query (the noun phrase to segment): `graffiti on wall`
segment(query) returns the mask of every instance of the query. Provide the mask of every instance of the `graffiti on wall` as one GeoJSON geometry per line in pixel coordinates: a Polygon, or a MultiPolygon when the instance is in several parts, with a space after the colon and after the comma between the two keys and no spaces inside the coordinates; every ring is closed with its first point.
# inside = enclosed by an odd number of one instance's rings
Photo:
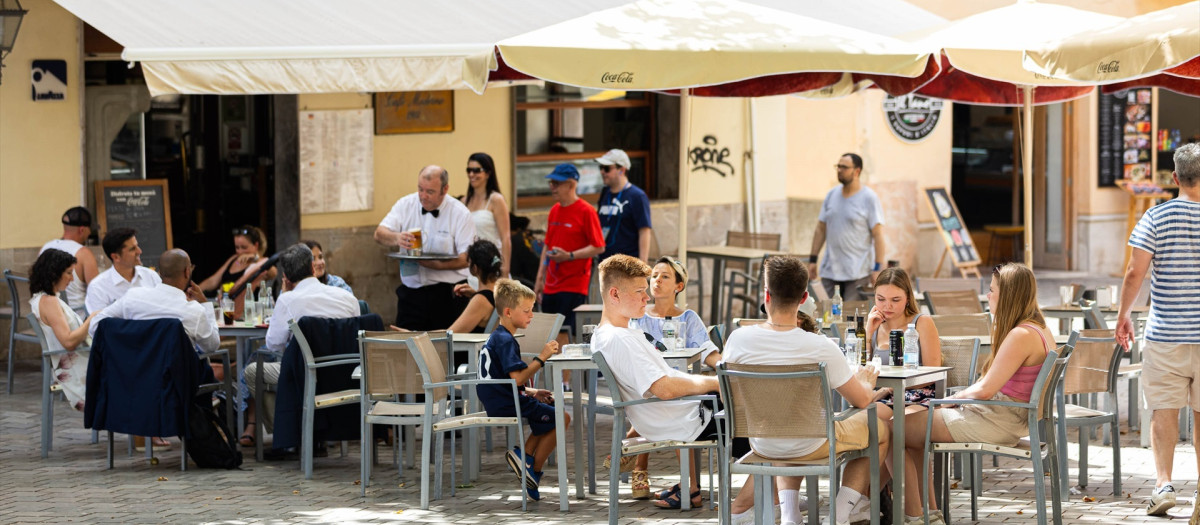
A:
{"type": "Polygon", "coordinates": [[[707,135],[702,138],[703,145],[694,147],[689,150],[689,162],[692,166],[691,172],[702,172],[711,171],[723,177],[731,177],[734,173],[734,168],[727,160],[732,156],[728,147],[720,147],[717,138],[712,135],[707,135]]]}

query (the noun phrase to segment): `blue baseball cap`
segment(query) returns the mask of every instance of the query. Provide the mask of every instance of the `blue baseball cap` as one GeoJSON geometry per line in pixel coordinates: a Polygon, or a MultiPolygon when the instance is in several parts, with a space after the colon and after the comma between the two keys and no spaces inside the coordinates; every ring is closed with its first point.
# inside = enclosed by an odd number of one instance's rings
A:
{"type": "Polygon", "coordinates": [[[556,166],[552,172],[544,178],[560,182],[570,180],[579,181],[580,175],[576,167],[570,163],[563,163],[556,166]]]}

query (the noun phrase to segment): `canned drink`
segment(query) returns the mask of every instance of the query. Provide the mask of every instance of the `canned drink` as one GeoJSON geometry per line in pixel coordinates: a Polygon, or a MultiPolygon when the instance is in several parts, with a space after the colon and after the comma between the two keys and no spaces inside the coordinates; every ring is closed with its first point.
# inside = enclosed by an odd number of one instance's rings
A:
{"type": "Polygon", "coordinates": [[[904,334],[903,330],[891,330],[889,334],[889,349],[891,356],[891,361],[894,366],[903,366],[903,360],[904,334]]]}

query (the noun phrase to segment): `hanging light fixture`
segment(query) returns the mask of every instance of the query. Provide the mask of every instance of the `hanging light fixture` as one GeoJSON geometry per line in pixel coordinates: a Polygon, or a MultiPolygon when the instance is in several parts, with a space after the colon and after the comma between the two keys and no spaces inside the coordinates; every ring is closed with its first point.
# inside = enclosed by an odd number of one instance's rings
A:
{"type": "Polygon", "coordinates": [[[0,78],[2,78],[3,61],[12,50],[23,18],[27,11],[23,10],[18,0],[0,0],[0,78]]]}

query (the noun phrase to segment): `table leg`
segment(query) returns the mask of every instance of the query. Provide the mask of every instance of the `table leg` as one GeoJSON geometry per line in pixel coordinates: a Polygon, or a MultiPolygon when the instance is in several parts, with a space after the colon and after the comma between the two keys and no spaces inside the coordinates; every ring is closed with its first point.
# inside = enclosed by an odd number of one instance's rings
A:
{"type": "Polygon", "coordinates": [[[591,371],[583,370],[577,370],[571,377],[572,390],[577,394],[573,396],[572,422],[575,457],[575,471],[577,475],[575,481],[577,499],[586,499],[584,484],[584,456],[583,420],[586,416],[582,414],[582,392],[587,391],[583,387],[582,376],[586,376],[591,371]]]}
{"type": "Polygon", "coordinates": [[[596,481],[596,470],[595,459],[596,455],[595,438],[595,428],[598,382],[598,370],[586,370],[589,398],[589,402],[586,410],[587,420],[587,449],[588,471],[588,493],[593,495],[597,494],[596,481]]]}
{"type": "Polygon", "coordinates": [[[236,400],[230,400],[236,403],[237,411],[237,428],[233,430],[239,434],[245,427],[245,407],[243,401],[249,398],[240,390],[245,383],[244,374],[245,367],[249,358],[249,336],[238,336],[236,338],[237,366],[237,375],[239,387],[236,400]]]}
{"type": "MultiPolygon", "coordinates": [[[[479,431],[474,427],[467,429],[467,446],[464,451],[464,457],[466,477],[468,482],[479,479],[480,461],[479,431]]],[[[470,414],[478,411],[478,403],[475,387],[465,388],[464,394],[466,398],[467,409],[470,414]]],[[[468,373],[477,371],[477,359],[478,351],[473,348],[467,350],[469,368],[468,373]]]]}
{"type": "Polygon", "coordinates": [[[548,365],[548,373],[553,384],[554,398],[559,401],[554,404],[556,433],[556,463],[558,475],[560,511],[566,512],[569,508],[568,496],[569,486],[569,481],[567,477],[567,466],[564,415],[564,404],[560,401],[565,398],[562,383],[562,371],[553,360],[548,365]]]}
{"type": "Polygon", "coordinates": [[[904,407],[903,402],[904,390],[903,381],[899,381],[898,384],[886,385],[893,389],[893,399],[901,400],[899,409],[893,408],[892,444],[893,464],[893,472],[900,473],[892,477],[893,489],[893,523],[904,523],[904,468],[905,458],[904,407]]]}

